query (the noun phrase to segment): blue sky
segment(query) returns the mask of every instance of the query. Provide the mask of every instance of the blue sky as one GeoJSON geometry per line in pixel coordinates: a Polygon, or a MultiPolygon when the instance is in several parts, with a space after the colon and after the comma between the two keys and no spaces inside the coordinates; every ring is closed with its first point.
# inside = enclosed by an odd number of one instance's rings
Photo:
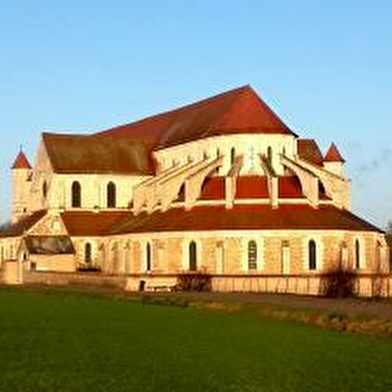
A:
{"type": "Polygon", "coordinates": [[[390,168],[392,164],[392,1],[296,0],[200,0],[194,1],[180,0],[66,0],[14,0],[0,3],[0,197],[0,220],[4,221],[9,216],[11,179],[9,169],[21,143],[32,162],[42,130],[88,133],[132,121],[144,116],[169,109],[245,84],[251,84],[263,98],[293,130],[303,137],[316,138],[324,152],[331,141],[335,141],[347,161],[346,172],[352,180],[352,205],[355,212],[382,227],[392,218],[392,190],[390,168]]]}

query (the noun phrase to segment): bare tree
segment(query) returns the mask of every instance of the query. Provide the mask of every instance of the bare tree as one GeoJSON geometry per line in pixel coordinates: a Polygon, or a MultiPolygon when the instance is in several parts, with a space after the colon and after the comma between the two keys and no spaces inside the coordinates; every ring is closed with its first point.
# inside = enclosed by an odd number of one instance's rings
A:
{"type": "Polygon", "coordinates": [[[392,220],[389,220],[385,228],[385,234],[387,243],[389,247],[389,261],[390,271],[392,271],[392,230],[392,220]]]}
{"type": "Polygon", "coordinates": [[[392,220],[389,220],[386,225],[385,230],[386,239],[388,243],[389,246],[391,246],[392,242],[392,220]]]}
{"type": "Polygon", "coordinates": [[[1,224],[0,225],[0,232],[3,231],[4,231],[10,227],[11,226],[11,222],[10,221],[6,221],[8,222],[5,222],[1,224]]]}

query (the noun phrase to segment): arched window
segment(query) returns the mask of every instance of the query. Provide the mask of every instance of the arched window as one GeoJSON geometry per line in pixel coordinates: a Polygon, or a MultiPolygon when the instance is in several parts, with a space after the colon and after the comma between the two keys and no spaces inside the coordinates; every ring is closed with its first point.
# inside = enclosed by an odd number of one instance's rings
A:
{"type": "Polygon", "coordinates": [[[72,207],[79,208],[77,207],[81,207],[81,187],[79,182],[75,181],[72,184],[72,207]]]}
{"type": "Polygon", "coordinates": [[[257,244],[255,240],[250,240],[248,243],[248,247],[247,251],[248,255],[248,270],[257,270],[257,244]]]}
{"type": "Polygon", "coordinates": [[[314,240],[313,239],[309,241],[308,246],[308,264],[309,270],[316,270],[317,266],[317,255],[316,244],[314,240]]]}
{"type": "Polygon", "coordinates": [[[232,149],[231,147],[230,156],[230,161],[231,165],[233,165],[235,161],[236,156],[236,152],[234,146],[232,149]]]}
{"type": "Polygon", "coordinates": [[[191,241],[189,245],[189,270],[192,271],[197,271],[197,246],[195,242],[196,241],[191,241]]]}
{"type": "Polygon", "coordinates": [[[107,186],[107,207],[110,208],[115,208],[116,206],[116,187],[114,183],[113,182],[109,182],[107,186]]]}
{"type": "Polygon", "coordinates": [[[378,273],[381,269],[382,265],[382,245],[380,241],[377,241],[376,250],[376,266],[378,273]]]}
{"type": "Polygon", "coordinates": [[[360,258],[360,243],[358,239],[356,239],[355,242],[355,268],[358,269],[360,268],[361,261],[360,258]]]}
{"type": "Polygon", "coordinates": [[[324,186],[322,182],[320,181],[318,181],[319,187],[319,193],[322,195],[326,195],[325,187],[324,186]]]}
{"type": "Polygon", "coordinates": [[[48,186],[46,181],[44,181],[42,185],[42,194],[45,199],[47,196],[48,190],[48,186]]]}
{"type": "Polygon", "coordinates": [[[245,167],[251,168],[255,167],[255,153],[254,146],[253,144],[247,146],[245,156],[244,154],[245,162],[245,167]]]}
{"type": "Polygon", "coordinates": [[[90,243],[86,243],[85,246],[85,263],[91,263],[92,259],[92,247],[90,243]]]}
{"type": "Polygon", "coordinates": [[[340,253],[341,251],[340,258],[340,264],[343,269],[349,268],[348,267],[348,249],[346,241],[341,244],[340,253]]]}
{"type": "Polygon", "coordinates": [[[146,265],[146,271],[151,271],[152,267],[152,254],[151,245],[152,244],[148,243],[146,245],[146,261],[145,259],[146,265]]]}
{"type": "Polygon", "coordinates": [[[281,252],[281,268],[282,274],[286,275],[290,273],[290,243],[287,239],[282,241],[281,252]]]}
{"type": "Polygon", "coordinates": [[[273,156],[272,148],[270,145],[267,149],[267,158],[268,162],[272,167],[272,154],[273,156]]]}

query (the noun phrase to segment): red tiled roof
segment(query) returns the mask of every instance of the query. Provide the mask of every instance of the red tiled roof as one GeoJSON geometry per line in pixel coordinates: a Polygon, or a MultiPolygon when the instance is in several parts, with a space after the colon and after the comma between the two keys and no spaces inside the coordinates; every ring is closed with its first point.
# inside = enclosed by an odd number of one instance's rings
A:
{"type": "Polygon", "coordinates": [[[324,162],[340,162],[344,163],[345,161],[342,157],[335,144],[333,143],[332,143],[327,152],[324,158],[324,162]]]}
{"type": "Polygon", "coordinates": [[[82,211],[67,211],[61,214],[61,217],[66,227],[68,234],[72,237],[77,236],[100,236],[106,234],[114,224],[126,216],[133,215],[128,211],[102,211],[98,212],[82,211]]]}
{"type": "Polygon", "coordinates": [[[315,140],[313,139],[298,139],[298,145],[297,143],[298,153],[299,157],[311,163],[321,166],[323,165],[323,157],[321,152],[315,140]]]}
{"type": "Polygon", "coordinates": [[[202,189],[201,194],[199,199],[204,200],[224,200],[225,198],[225,178],[223,177],[212,177],[206,179],[202,187],[202,189]]]}
{"type": "Polygon", "coordinates": [[[268,199],[269,197],[267,179],[265,176],[239,176],[237,178],[236,189],[236,193],[235,198],[240,199],[260,198],[264,198],[268,199]]]}
{"type": "Polygon", "coordinates": [[[20,150],[16,158],[15,159],[13,164],[11,168],[14,169],[31,169],[31,166],[26,156],[22,150],[20,150]]]}
{"type": "Polygon", "coordinates": [[[40,220],[46,215],[47,211],[45,210],[40,210],[22,218],[17,222],[6,227],[0,232],[0,237],[16,237],[22,235],[30,229],[40,220]]]}
{"type": "MultiPolygon", "coordinates": [[[[248,176],[240,176],[236,177],[236,190],[235,199],[269,199],[268,182],[266,176],[252,175],[248,176]]],[[[278,197],[282,199],[304,199],[305,197],[303,193],[299,179],[295,176],[282,176],[278,178],[278,197]]],[[[199,200],[225,200],[225,177],[209,177],[204,182],[199,200]]],[[[184,201],[185,197],[184,192],[184,188],[181,188],[181,191],[177,201],[184,201]]],[[[319,197],[324,200],[329,199],[321,188],[319,197]]]]}
{"type": "Polygon", "coordinates": [[[144,143],[121,138],[117,138],[109,136],[101,137],[86,135],[72,135],[44,133],[42,136],[46,149],[54,170],[57,173],[112,173],[153,174],[153,166],[148,149],[144,143]]]}
{"type": "Polygon", "coordinates": [[[315,209],[307,205],[282,205],[275,209],[268,205],[235,205],[233,209],[226,209],[222,206],[199,206],[187,211],[181,208],[173,208],[165,212],[157,211],[151,214],[143,213],[136,216],[129,215],[111,228],[110,234],[157,232],[221,230],[342,230],[365,231],[380,231],[379,229],[346,210],[341,210],[331,206],[321,206],[315,209]]]}
{"type": "Polygon", "coordinates": [[[279,177],[278,181],[279,193],[279,198],[300,198],[302,199],[306,197],[303,195],[301,185],[299,179],[295,176],[285,176],[283,177],[279,177]]]}
{"type": "Polygon", "coordinates": [[[125,125],[113,128],[99,133],[99,135],[125,136],[134,139],[144,139],[156,144],[157,148],[162,148],[216,135],[246,133],[290,134],[296,136],[261,99],[250,86],[244,86],[180,108],[153,116],[125,125]]]}

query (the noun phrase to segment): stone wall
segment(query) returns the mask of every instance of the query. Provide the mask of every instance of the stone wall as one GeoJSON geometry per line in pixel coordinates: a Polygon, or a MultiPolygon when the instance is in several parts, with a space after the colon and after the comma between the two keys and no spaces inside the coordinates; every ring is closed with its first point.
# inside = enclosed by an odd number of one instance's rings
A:
{"type": "Polygon", "coordinates": [[[147,271],[147,247],[150,247],[150,258],[151,272],[158,274],[175,274],[189,269],[189,246],[192,241],[196,242],[197,254],[197,269],[213,274],[236,274],[247,273],[272,274],[313,274],[328,269],[341,263],[346,267],[356,268],[356,240],[359,244],[359,273],[372,273],[389,272],[388,257],[388,248],[383,234],[372,232],[360,232],[331,230],[263,231],[244,231],[219,231],[168,233],[148,233],[116,236],[109,239],[101,247],[99,263],[105,273],[143,273],[147,271]],[[253,240],[257,245],[257,268],[251,271],[248,268],[248,244],[253,240]],[[317,248],[317,261],[315,270],[309,270],[309,240],[314,240],[317,248]]]}
{"type": "MultiPolygon", "coordinates": [[[[18,262],[14,261],[7,261],[0,270],[1,284],[33,284],[63,286],[71,285],[88,286],[134,291],[170,291],[175,290],[178,274],[156,274],[152,273],[132,274],[118,276],[90,272],[86,273],[76,272],[72,273],[68,272],[32,271],[22,270],[18,262]]],[[[235,274],[225,275],[211,275],[211,281],[212,291],[223,292],[279,293],[283,294],[320,295],[320,288],[321,274],[311,275],[307,274],[287,275],[235,274]]],[[[356,280],[356,290],[358,295],[364,297],[392,297],[392,274],[372,274],[358,273],[356,280]]]]}
{"type": "Polygon", "coordinates": [[[117,276],[104,275],[97,273],[90,272],[86,273],[48,272],[40,271],[24,271],[23,280],[23,284],[39,284],[44,285],[65,286],[69,285],[88,286],[107,288],[112,288],[124,290],[126,286],[126,281],[125,277],[117,276]]]}
{"type": "MultiPolygon", "coordinates": [[[[280,275],[244,275],[215,275],[211,276],[212,291],[219,292],[241,292],[264,293],[271,293],[309,295],[313,296],[320,295],[320,283],[322,278],[320,274],[311,275],[307,274],[291,275],[282,276],[280,275]]],[[[392,274],[358,274],[356,282],[356,290],[358,295],[364,297],[392,297],[392,274]]],[[[143,282],[143,288],[147,291],[170,291],[175,289],[175,285],[177,281],[177,275],[169,274],[164,275],[150,274],[137,275],[127,276],[126,290],[131,291],[138,291],[140,288],[140,282],[143,282]]]]}
{"type": "Polygon", "coordinates": [[[73,254],[49,255],[30,254],[28,261],[30,264],[30,268],[39,271],[45,271],[68,272],[74,272],[76,269],[75,259],[73,254]]]}

